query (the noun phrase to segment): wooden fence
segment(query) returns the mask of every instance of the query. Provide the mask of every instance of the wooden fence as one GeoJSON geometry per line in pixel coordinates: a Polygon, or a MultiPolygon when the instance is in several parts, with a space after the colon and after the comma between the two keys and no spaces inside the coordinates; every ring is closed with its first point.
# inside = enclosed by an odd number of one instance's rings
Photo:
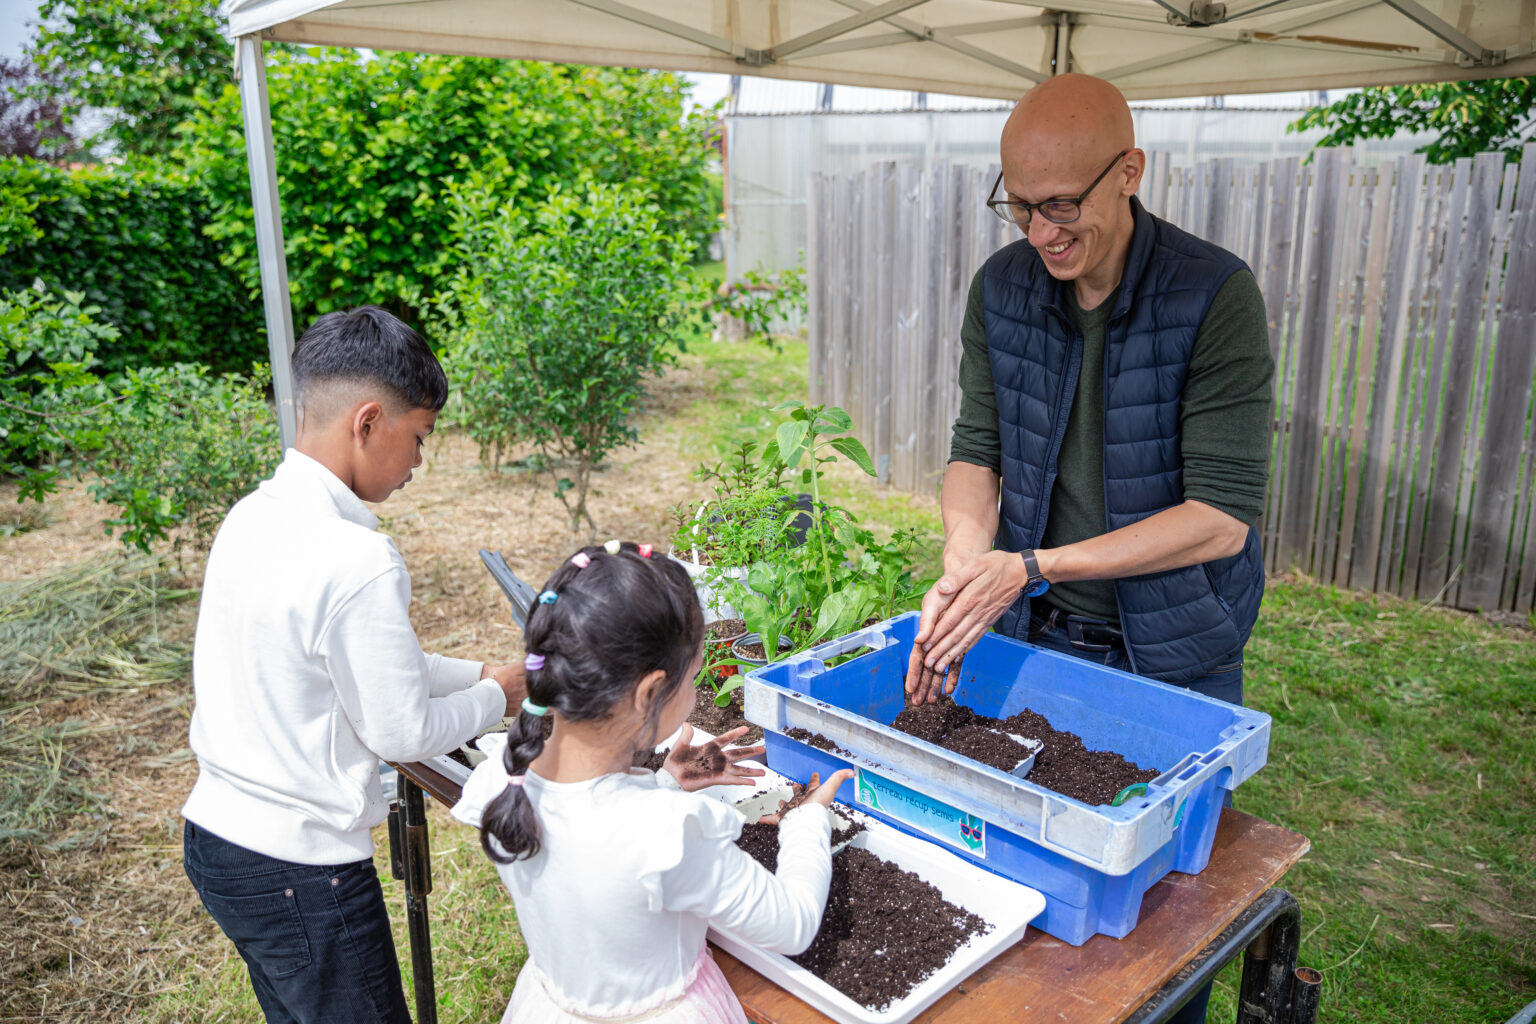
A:
{"type": "MultiPolygon", "coordinates": [[[[1418,155],[1373,167],[1357,165],[1350,150],[1322,151],[1310,165],[1291,158],[1243,168],[1223,160],[1172,168],[1165,154],[1153,154],[1140,195],[1150,210],[1241,255],[1253,269],[1266,299],[1277,390],[1271,482],[1261,527],[1269,569],[1299,568],[1329,582],[1471,609],[1530,611],[1536,592],[1536,439],[1533,433],[1533,377],[1536,373],[1536,186],[1516,187],[1520,165],[1536,175],[1536,144],[1513,166],[1494,153],[1435,167],[1418,155]]],[[[941,479],[958,402],[959,331],[971,276],[989,254],[1018,236],[982,205],[997,169],[884,164],[858,175],[814,178],[808,198],[808,260],[811,399],[847,407],[888,481],[898,488],[932,493],[941,479]]]]}

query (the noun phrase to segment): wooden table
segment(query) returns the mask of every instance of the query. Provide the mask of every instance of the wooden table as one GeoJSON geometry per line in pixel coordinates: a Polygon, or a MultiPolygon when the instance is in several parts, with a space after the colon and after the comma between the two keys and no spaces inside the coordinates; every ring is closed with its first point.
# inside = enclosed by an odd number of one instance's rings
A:
{"type": "MultiPolygon", "coordinates": [[[[1316,973],[1297,969],[1300,911],[1290,894],[1274,886],[1311,846],[1306,837],[1229,808],[1222,813],[1209,866],[1199,875],[1171,873],[1146,893],[1137,927],[1123,940],[1096,936],[1077,948],[1032,928],[1021,942],[986,965],[917,1018],[924,1024],[963,1024],[1015,1020],[1080,1024],[1154,1024],[1167,1019],[1226,965],[1246,951],[1238,1020],[1282,1023],[1291,1019],[1286,1007],[1298,972],[1309,980],[1296,988],[1315,1010],[1316,973]]],[[[390,835],[395,877],[405,880],[419,1024],[435,1024],[437,1014],[425,904],[430,887],[422,790],[449,806],[458,800],[459,785],[425,764],[396,764],[400,777],[398,804],[391,810],[390,835]]],[[[829,1019],[718,948],[714,956],[754,1024],[825,1024],[829,1019]]]]}

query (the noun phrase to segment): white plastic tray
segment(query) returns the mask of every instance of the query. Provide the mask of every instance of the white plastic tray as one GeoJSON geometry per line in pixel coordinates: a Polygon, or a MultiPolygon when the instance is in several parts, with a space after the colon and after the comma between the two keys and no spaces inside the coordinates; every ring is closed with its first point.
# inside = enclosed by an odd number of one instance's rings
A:
{"type": "Polygon", "coordinates": [[[852,839],[850,845],[863,848],[938,887],[948,901],[985,919],[992,930],[971,938],[943,967],[920,984],[907,996],[879,1011],[863,1006],[782,955],[767,952],[719,929],[710,929],[709,939],[769,980],[842,1024],[906,1024],[985,964],[1023,938],[1029,922],[1044,910],[1044,898],[1039,892],[966,863],[933,844],[903,834],[876,821],[866,819],[867,828],[852,839]]]}

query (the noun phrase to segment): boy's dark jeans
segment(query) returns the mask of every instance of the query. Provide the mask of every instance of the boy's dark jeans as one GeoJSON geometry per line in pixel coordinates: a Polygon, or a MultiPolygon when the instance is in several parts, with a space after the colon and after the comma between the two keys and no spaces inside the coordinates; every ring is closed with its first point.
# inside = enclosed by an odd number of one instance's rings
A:
{"type": "Polygon", "coordinates": [[[411,1024],[381,887],[371,859],[332,867],[303,865],[271,858],[229,842],[187,821],[184,832],[185,870],[210,914],[234,944],[247,965],[252,985],[269,1024],[411,1024]]]}
{"type": "MultiPolygon", "coordinates": [[[[1066,629],[1048,624],[1037,616],[1032,616],[1028,638],[1030,643],[1124,671],[1131,671],[1129,660],[1123,648],[1118,646],[1108,651],[1085,651],[1071,646],[1066,629]]],[[[1181,685],[1201,694],[1231,703],[1242,704],[1242,663],[1240,659],[1233,665],[1181,685]]],[[[1169,1020],[1169,1024],[1204,1024],[1211,988],[1208,984],[1169,1020]]]]}

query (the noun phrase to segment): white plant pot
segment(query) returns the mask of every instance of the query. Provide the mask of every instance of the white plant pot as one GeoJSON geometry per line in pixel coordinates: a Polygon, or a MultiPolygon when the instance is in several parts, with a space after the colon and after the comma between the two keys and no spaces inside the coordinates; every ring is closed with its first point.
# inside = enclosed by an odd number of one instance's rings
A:
{"type": "MultiPolygon", "coordinates": [[[[740,617],[737,609],[730,605],[723,595],[717,594],[715,586],[705,579],[705,573],[716,569],[671,553],[670,558],[682,565],[694,583],[704,614],[705,625],[720,620],[740,617]]],[[[750,568],[743,566],[717,570],[734,579],[745,580],[750,568]]]]}

